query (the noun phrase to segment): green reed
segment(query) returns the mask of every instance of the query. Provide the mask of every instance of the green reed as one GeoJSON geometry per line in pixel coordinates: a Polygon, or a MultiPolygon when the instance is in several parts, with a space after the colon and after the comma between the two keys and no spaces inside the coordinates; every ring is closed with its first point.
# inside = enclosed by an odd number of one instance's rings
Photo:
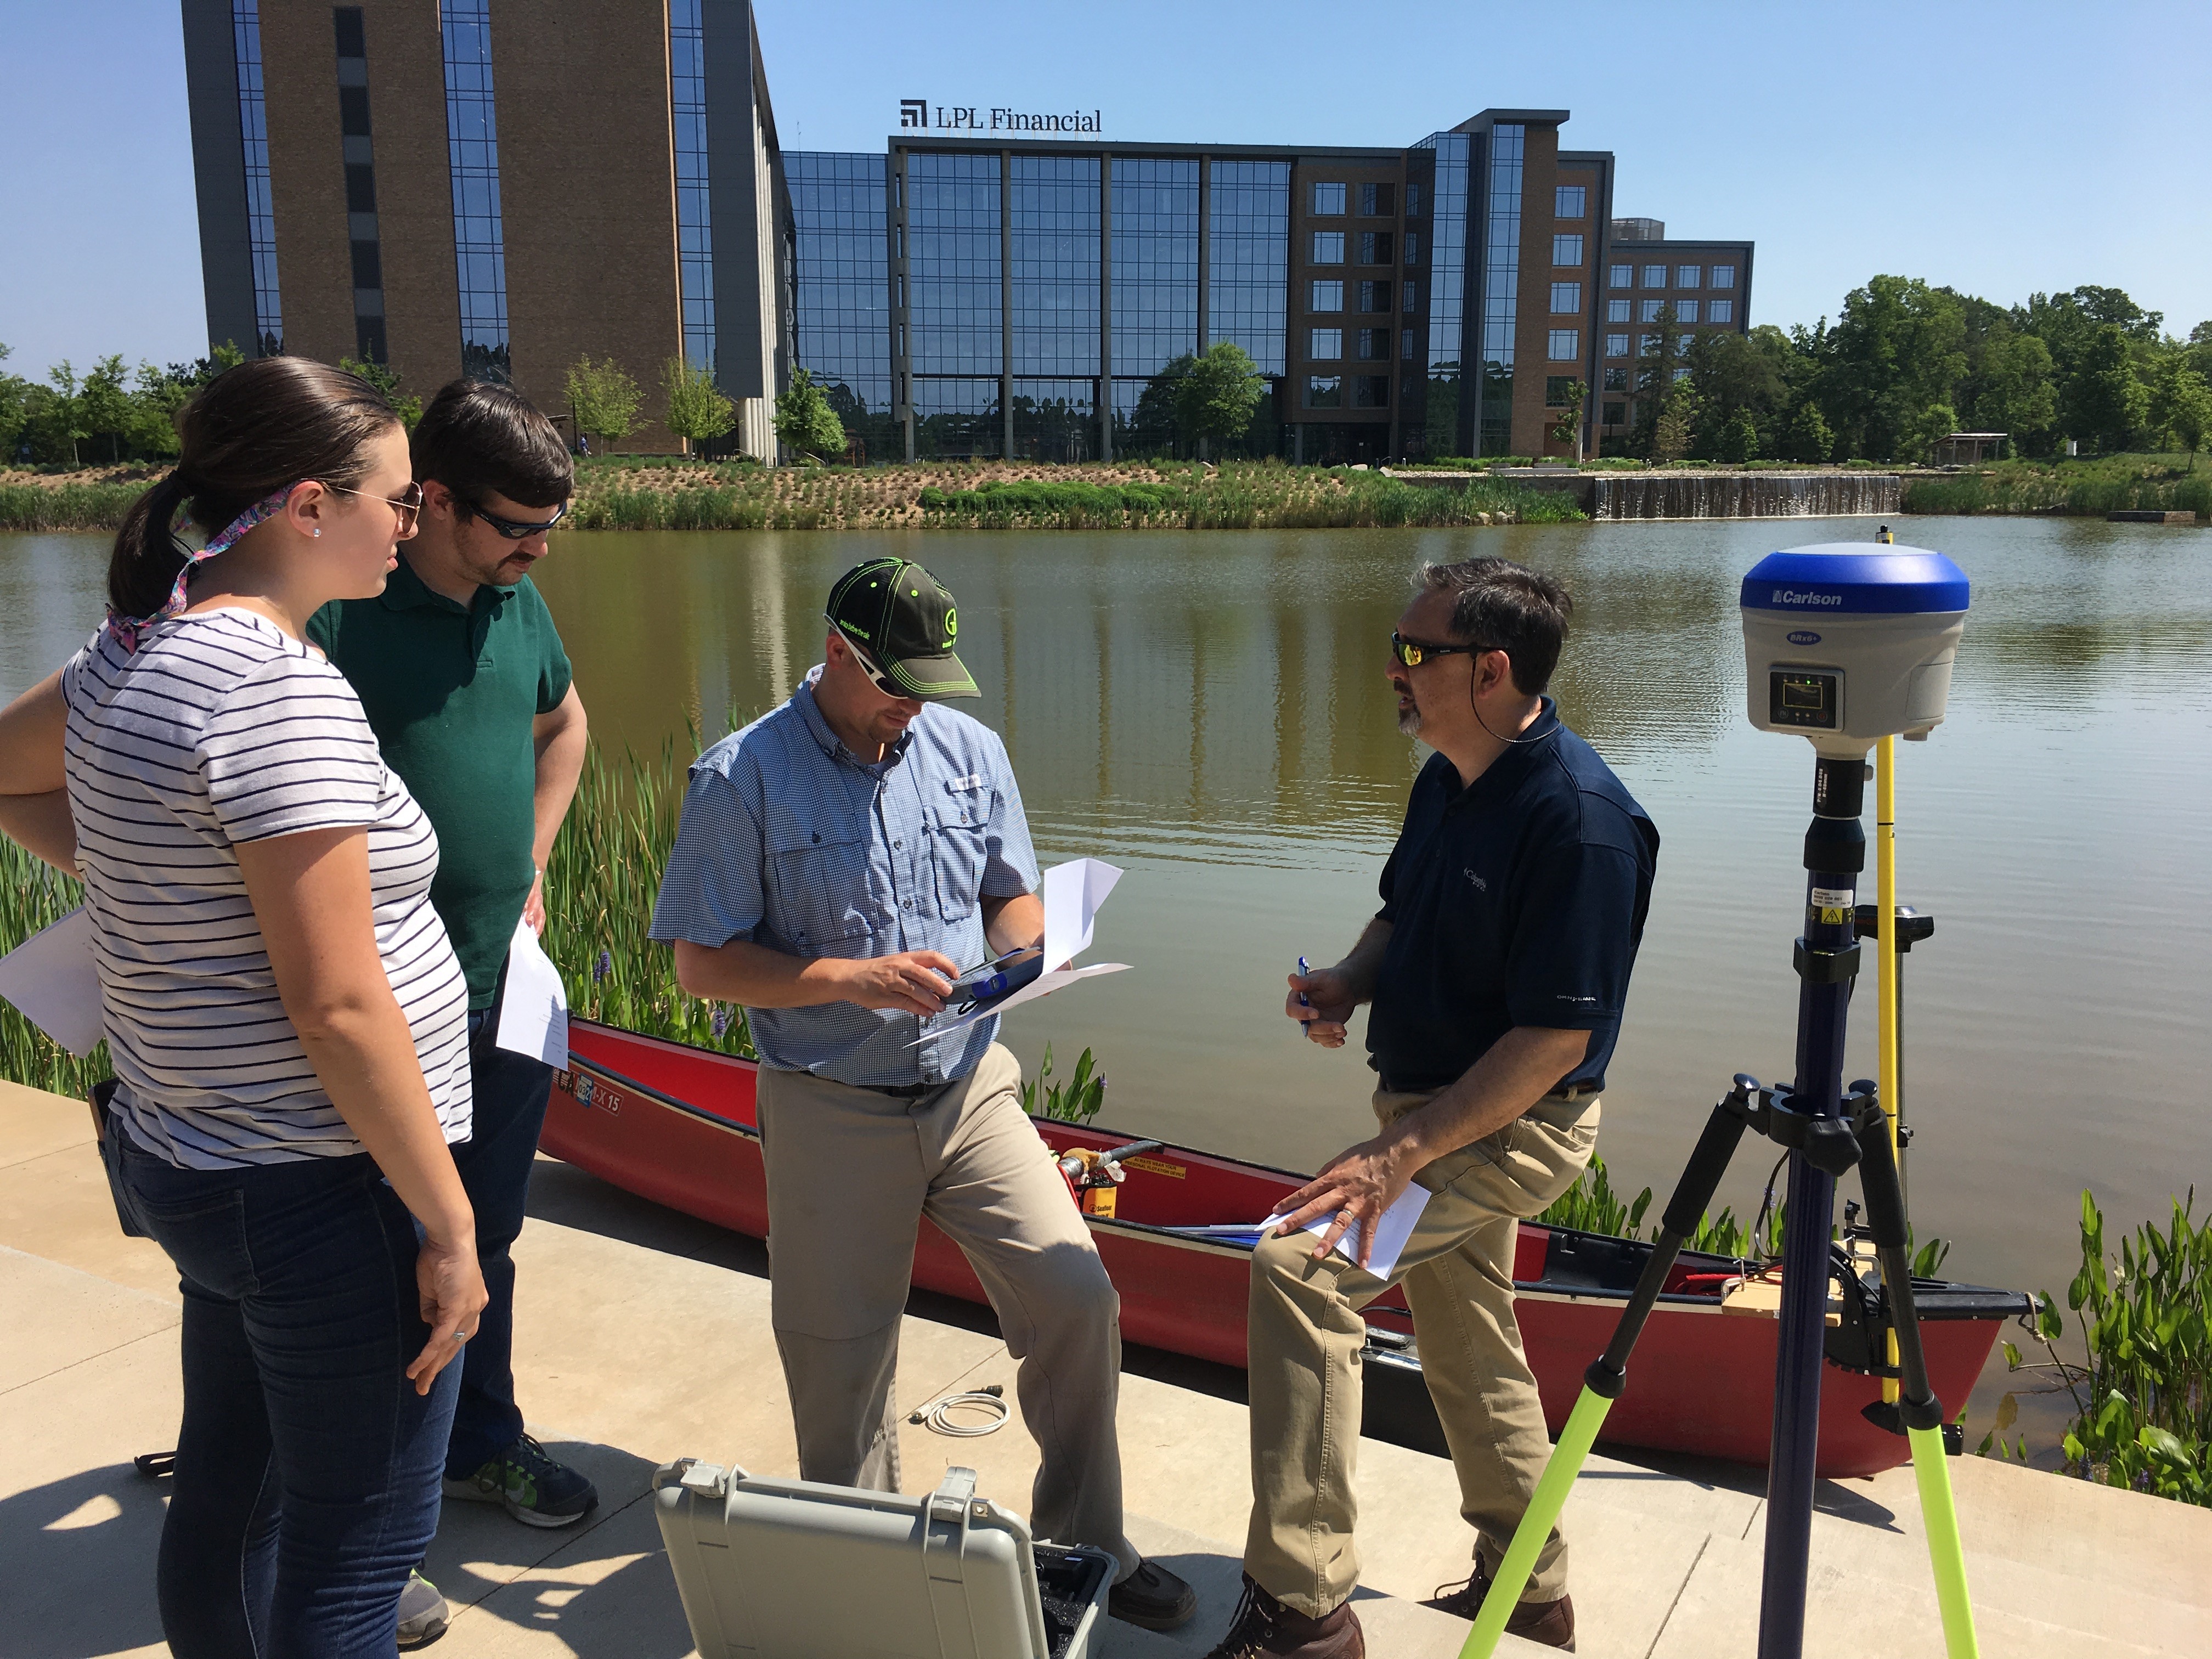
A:
{"type": "MultiPolygon", "coordinates": [[[[82,886],[4,837],[0,837],[0,954],[10,950],[48,924],[61,918],[82,902],[82,886]]],[[[112,1074],[104,1042],[82,1060],[68,1054],[11,1006],[0,1001],[0,1076],[24,1085],[80,1097],[93,1084],[112,1074]]]]}
{"type": "Polygon", "coordinates": [[[0,485],[0,532],[39,532],[116,529],[147,486],[137,483],[69,483],[52,487],[31,484],[0,485]]]}

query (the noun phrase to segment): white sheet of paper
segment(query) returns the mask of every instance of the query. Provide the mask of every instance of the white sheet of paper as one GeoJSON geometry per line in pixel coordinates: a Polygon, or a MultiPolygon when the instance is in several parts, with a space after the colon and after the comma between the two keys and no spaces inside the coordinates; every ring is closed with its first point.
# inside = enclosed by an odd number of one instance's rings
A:
{"type": "Polygon", "coordinates": [[[72,1055],[85,1057],[100,1042],[104,1033],[103,1011],[93,948],[93,926],[88,912],[81,906],[27,939],[0,960],[0,995],[72,1055]]]}
{"type": "Polygon", "coordinates": [[[544,954],[537,935],[526,921],[520,921],[511,944],[495,1044],[500,1048],[537,1059],[557,1069],[566,1070],[568,1062],[568,1013],[565,988],[557,969],[544,954]]]}
{"type": "Polygon", "coordinates": [[[1044,871],[1042,884],[1045,917],[1043,939],[1044,960],[1049,967],[1065,966],[1091,945],[1096,915],[1123,873],[1121,868],[1095,859],[1083,857],[1044,871]]]}
{"type": "Polygon", "coordinates": [[[921,1042],[962,1030],[981,1019],[1002,1013],[1083,979],[1129,969],[1129,964],[1106,963],[1044,973],[1029,985],[986,1008],[973,1010],[950,1023],[938,1025],[908,1047],[918,1046],[921,1042]]]}
{"type": "MultiPolygon", "coordinates": [[[[1431,1195],[1427,1188],[1413,1183],[1383,1214],[1377,1223],[1366,1272],[1387,1280],[1431,1195]]],[[[1333,1248],[1356,1265],[1359,1235],[1357,1228],[1347,1231],[1333,1248]]],[[[1334,1224],[1334,1217],[1325,1217],[1306,1224],[1304,1231],[1320,1237],[1334,1224]]]]}

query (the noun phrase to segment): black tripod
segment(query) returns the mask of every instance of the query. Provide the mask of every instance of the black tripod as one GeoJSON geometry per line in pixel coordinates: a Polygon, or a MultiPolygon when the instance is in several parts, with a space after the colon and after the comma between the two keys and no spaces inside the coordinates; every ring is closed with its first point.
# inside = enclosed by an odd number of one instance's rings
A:
{"type": "Polygon", "coordinates": [[[1954,1656],[1973,1652],[1973,1638],[1941,1431],[1944,1413],[1929,1378],[1911,1283],[1905,1203],[1887,1122],[1872,1083],[1841,1084],[1848,1002],[1860,962],[1855,887],[1864,865],[1863,759],[1819,757],[1812,821],[1804,844],[1808,896],[1805,933],[1796,942],[1795,965],[1801,981],[1795,1086],[1765,1086],[1745,1073],[1714,1109],[1667,1206],[1649,1258],[1605,1351],[1585,1371],[1585,1386],[1471,1630],[1462,1659],[1488,1659],[1613,1401],[1626,1389],[1627,1360],[1686,1242],[1696,1234],[1747,1128],[1786,1148],[1790,1161],[1758,1656],[1762,1659],[1799,1659],[1802,1647],[1835,1179],[1856,1164],[1899,1352],[1899,1402],[1889,1411],[1911,1438],[1946,1630],[1954,1656]]]}

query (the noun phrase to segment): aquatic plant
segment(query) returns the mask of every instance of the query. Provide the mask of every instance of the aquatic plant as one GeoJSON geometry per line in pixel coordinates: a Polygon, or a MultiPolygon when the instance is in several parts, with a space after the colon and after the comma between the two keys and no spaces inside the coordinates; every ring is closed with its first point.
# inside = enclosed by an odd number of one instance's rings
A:
{"type": "MultiPolygon", "coordinates": [[[[2173,1200],[2167,1225],[2145,1222],[2120,1241],[2117,1256],[2106,1252],[2104,1215],[2087,1188],[2082,1192],[2080,1221],[2081,1266],[2068,1291],[2067,1304],[2076,1318],[2086,1360],[2063,1359],[2056,1349],[2066,1323],[2048,1291],[2039,1297],[2035,1324],[2048,1360],[2024,1363],[2015,1344],[2003,1344],[2009,1371],[2041,1376],[2044,1393],[2066,1391],[2075,1413],[2062,1443],[2064,1474],[2201,1505],[2212,1505],[2212,1217],[2195,1218],[2193,1187],[2185,1200],[2173,1200]]],[[[2017,1396],[2008,1393],[2000,1401],[1995,1424],[1979,1449],[2026,1461],[2025,1436],[2008,1446],[2002,1437],[2017,1419],[2017,1396]]]]}
{"type": "Polygon", "coordinates": [[[1076,1123],[1087,1123],[1095,1119],[1103,1104],[1108,1081],[1103,1073],[1096,1070],[1092,1049],[1085,1048],[1071,1076],[1064,1084],[1052,1080],[1054,1068],[1052,1046],[1048,1041],[1035,1077],[1024,1079],[1019,1089],[1023,1109],[1030,1115],[1076,1123]]]}
{"type": "Polygon", "coordinates": [[[39,532],[115,529],[131,507],[147,486],[137,483],[70,483],[51,486],[31,484],[0,485],[0,532],[39,532]]]}
{"type": "MultiPolygon", "coordinates": [[[[5,952],[82,903],[82,889],[77,881],[54,870],[10,840],[0,836],[0,953],[5,952]]],[[[82,1060],[70,1054],[9,1004],[0,1001],[0,1078],[66,1096],[82,1097],[93,1084],[112,1074],[105,1042],[82,1060]]]]}

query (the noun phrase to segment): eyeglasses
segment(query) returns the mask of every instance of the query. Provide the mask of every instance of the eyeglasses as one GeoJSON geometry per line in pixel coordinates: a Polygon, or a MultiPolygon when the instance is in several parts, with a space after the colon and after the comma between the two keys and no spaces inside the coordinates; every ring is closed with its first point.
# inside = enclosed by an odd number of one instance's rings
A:
{"type": "Polygon", "coordinates": [[[848,638],[847,642],[858,665],[876,689],[891,697],[903,701],[909,700],[912,694],[894,684],[865,652],[860,649],[848,638]]]}
{"type": "Polygon", "coordinates": [[[355,495],[364,499],[380,501],[393,507],[398,519],[394,532],[402,538],[412,532],[422,506],[423,496],[421,483],[410,483],[404,496],[397,499],[374,496],[366,492],[341,486],[325,486],[333,491],[355,495]]]}
{"type": "Polygon", "coordinates": [[[480,505],[456,495],[453,499],[465,511],[481,519],[503,538],[512,540],[519,540],[549,532],[560,523],[568,511],[568,503],[564,502],[556,509],[551,518],[540,523],[513,520],[491,513],[480,505]]]}
{"type": "Polygon", "coordinates": [[[1402,665],[1407,668],[1416,667],[1430,658],[1455,654],[1478,655],[1493,647],[1479,645],[1443,645],[1410,641],[1395,632],[1391,635],[1390,646],[1392,655],[1402,665]]]}

